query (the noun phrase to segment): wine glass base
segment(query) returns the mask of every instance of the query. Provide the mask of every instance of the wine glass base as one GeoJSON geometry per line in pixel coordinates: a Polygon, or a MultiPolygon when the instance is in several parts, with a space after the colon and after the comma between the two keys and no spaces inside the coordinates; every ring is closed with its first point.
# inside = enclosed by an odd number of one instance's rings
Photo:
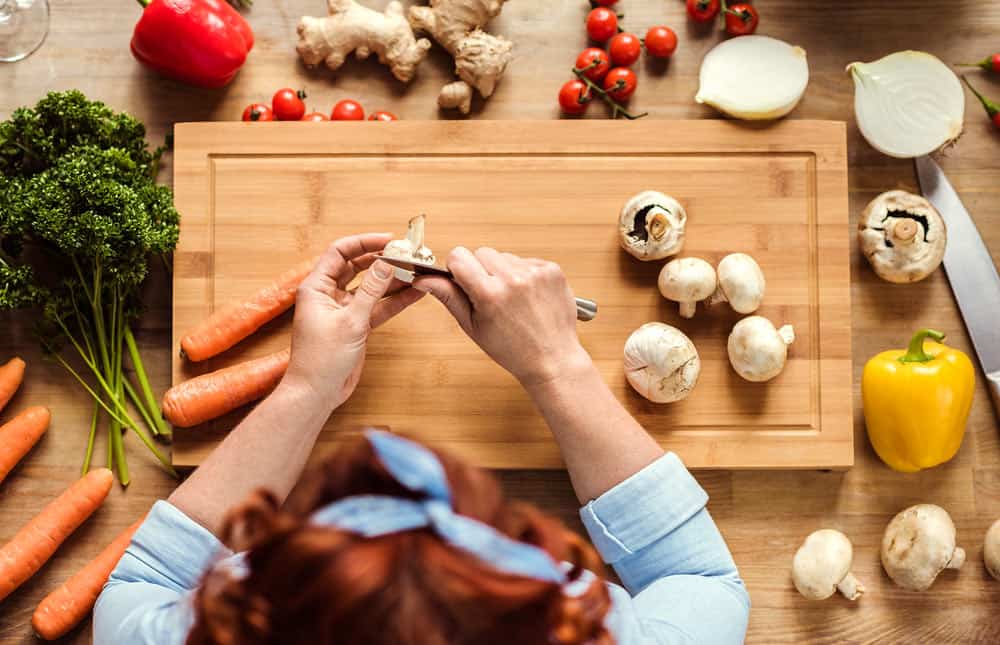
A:
{"type": "Polygon", "coordinates": [[[40,47],[48,34],[49,26],[49,9],[48,0],[0,0],[0,62],[14,62],[24,59],[40,47]]]}

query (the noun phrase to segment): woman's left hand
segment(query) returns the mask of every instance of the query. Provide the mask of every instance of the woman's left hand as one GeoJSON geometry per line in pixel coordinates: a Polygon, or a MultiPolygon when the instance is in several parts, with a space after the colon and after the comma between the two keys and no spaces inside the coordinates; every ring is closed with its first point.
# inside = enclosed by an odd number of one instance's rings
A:
{"type": "Polygon", "coordinates": [[[421,298],[423,294],[394,279],[392,268],[386,263],[376,261],[377,255],[391,239],[391,235],[370,233],[341,238],[333,243],[319,260],[313,271],[299,286],[296,300],[291,359],[285,379],[286,383],[308,388],[333,407],[339,406],[351,395],[360,379],[369,333],[421,298]],[[356,275],[369,268],[353,295],[345,289],[356,275]]]}

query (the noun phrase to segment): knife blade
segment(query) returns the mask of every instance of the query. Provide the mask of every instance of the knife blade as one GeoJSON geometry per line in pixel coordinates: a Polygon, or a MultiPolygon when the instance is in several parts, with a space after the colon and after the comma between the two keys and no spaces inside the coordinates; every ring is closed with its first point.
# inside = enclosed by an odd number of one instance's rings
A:
{"type": "MultiPolygon", "coordinates": [[[[417,262],[386,256],[379,254],[379,259],[395,267],[416,275],[436,275],[452,279],[453,275],[449,270],[435,265],[417,262]]],[[[576,297],[577,319],[584,322],[592,320],[596,317],[598,304],[590,299],[576,297]]]]}
{"type": "Polygon", "coordinates": [[[948,238],[943,261],[946,273],[977,355],[986,377],[996,415],[1000,419],[1000,276],[989,252],[971,217],[938,164],[928,156],[915,158],[915,166],[920,186],[924,195],[939,212],[946,224],[948,238]]]}

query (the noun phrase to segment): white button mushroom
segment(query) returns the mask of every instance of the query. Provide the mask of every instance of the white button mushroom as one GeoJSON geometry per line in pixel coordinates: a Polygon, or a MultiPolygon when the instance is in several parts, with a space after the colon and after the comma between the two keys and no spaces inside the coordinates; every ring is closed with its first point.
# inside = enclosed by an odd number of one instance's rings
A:
{"type": "MultiPolygon", "coordinates": [[[[383,250],[383,256],[400,259],[427,264],[435,264],[435,257],[432,251],[424,245],[425,216],[421,214],[409,220],[406,238],[393,240],[388,243],[383,250]]],[[[395,273],[397,279],[409,283],[413,281],[413,273],[404,269],[396,268],[395,273]]]]}
{"type": "Polygon", "coordinates": [[[849,539],[839,531],[831,529],[821,529],[810,534],[794,555],[792,569],[793,582],[797,590],[805,597],[812,600],[820,600],[828,598],[838,591],[850,600],[857,600],[866,590],[850,571],[853,560],[853,548],[849,539]]]}
{"type": "Polygon", "coordinates": [[[888,576],[898,585],[906,590],[921,591],[930,587],[940,572],[945,569],[959,569],[965,561],[965,551],[956,545],[956,530],[951,518],[943,508],[930,504],[919,504],[903,510],[890,521],[883,536],[881,547],[881,562],[888,576]]]}
{"type": "Polygon", "coordinates": [[[622,248],[638,259],[645,261],[662,259],[680,252],[683,245],[687,215],[683,207],[673,198],[657,191],[644,191],[634,196],[626,202],[621,211],[619,221],[619,235],[622,248]]]}
{"type": "Polygon", "coordinates": [[[786,362],[788,346],[794,341],[794,331],[791,325],[785,325],[778,329],[766,318],[759,316],[750,316],[737,322],[728,338],[727,349],[730,362],[735,371],[744,379],[753,382],[763,382],[772,379],[782,371],[786,362]]]}
{"type": "Polygon", "coordinates": [[[880,194],[867,205],[859,221],[859,244],[864,255],[880,278],[895,283],[910,283],[924,279],[939,266],[943,258],[947,241],[947,233],[944,221],[934,207],[924,197],[899,190],[894,190],[880,194]]]}
{"type": "Polygon", "coordinates": [[[1000,580],[1000,520],[996,520],[990,527],[985,535],[983,556],[985,567],[993,578],[1000,580]]]}
{"type": "Polygon", "coordinates": [[[666,403],[677,401],[686,398],[694,388],[700,373],[700,360],[695,346],[683,332],[671,326],[656,321],[643,325],[629,336],[624,349],[624,367],[627,381],[639,394],[653,402],[666,403]]]}
{"type": "Polygon", "coordinates": [[[675,259],[667,263],[660,272],[658,280],[658,287],[664,298],[679,303],[680,317],[691,318],[695,314],[697,302],[704,300],[715,292],[717,285],[716,273],[712,266],[704,260],[694,257],[675,259]]]}
{"type": "Polygon", "coordinates": [[[734,253],[726,256],[720,261],[717,268],[718,282],[718,288],[711,300],[712,304],[728,301],[730,305],[736,312],[744,314],[752,313],[758,309],[764,297],[766,285],[763,273],[758,263],[749,255],[742,253],[734,253]]]}

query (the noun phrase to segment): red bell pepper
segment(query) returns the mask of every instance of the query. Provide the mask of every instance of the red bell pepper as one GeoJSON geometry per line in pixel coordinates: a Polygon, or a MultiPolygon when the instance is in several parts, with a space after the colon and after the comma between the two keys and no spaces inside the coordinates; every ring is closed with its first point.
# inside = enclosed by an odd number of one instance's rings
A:
{"type": "Polygon", "coordinates": [[[253,31],[243,17],[224,0],[137,0],[145,8],[132,34],[131,49],[137,60],[168,77],[193,85],[211,88],[222,87],[231,81],[243,64],[254,43],[253,31]]]}

